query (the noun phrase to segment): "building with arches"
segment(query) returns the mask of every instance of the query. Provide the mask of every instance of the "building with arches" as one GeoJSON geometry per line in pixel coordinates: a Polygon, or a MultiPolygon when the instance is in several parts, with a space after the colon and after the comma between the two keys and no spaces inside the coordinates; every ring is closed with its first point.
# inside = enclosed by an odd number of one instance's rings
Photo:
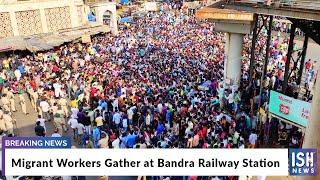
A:
{"type": "Polygon", "coordinates": [[[91,23],[95,26],[103,25],[104,12],[108,11],[110,18],[110,26],[113,32],[117,32],[116,9],[116,4],[112,2],[96,2],[94,1],[88,2],[81,0],[0,0],[0,39],[18,36],[29,36],[39,34],[44,34],[66,30],[85,28],[92,26],[88,18],[88,14],[93,10],[96,14],[96,23],[91,23]],[[115,17],[115,20],[112,18],[115,17]]]}
{"type": "Polygon", "coordinates": [[[112,33],[117,34],[118,32],[117,18],[116,7],[116,3],[114,2],[109,2],[98,0],[97,1],[91,0],[86,3],[89,9],[87,9],[87,14],[93,13],[95,15],[96,21],[98,24],[103,25],[109,25],[112,32],[112,33]]]}

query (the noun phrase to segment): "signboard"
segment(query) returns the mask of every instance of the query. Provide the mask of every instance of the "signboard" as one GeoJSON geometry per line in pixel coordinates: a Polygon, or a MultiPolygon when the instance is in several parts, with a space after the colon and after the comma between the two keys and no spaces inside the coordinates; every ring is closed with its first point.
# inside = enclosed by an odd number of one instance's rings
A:
{"type": "Polygon", "coordinates": [[[276,115],[288,120],[301,126],[306,127],[310,117],[311,105],[311,103],[296,99],[290,97],[274,91],[271,91],[270,93],[269,112],[276,115]]]}

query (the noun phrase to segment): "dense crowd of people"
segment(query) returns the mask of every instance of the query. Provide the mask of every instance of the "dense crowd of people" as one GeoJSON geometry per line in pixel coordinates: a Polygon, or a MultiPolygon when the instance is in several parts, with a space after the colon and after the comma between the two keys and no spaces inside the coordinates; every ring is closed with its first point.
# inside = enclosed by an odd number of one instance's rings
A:
{"type": "MultiPolygon", "coordinates": [[[[267,119],[263,121],[258,120],[259,105],[267,107],[269,91],[280,89],[282,83],[288,40],[276,36],[272,38],[269,64],[267,73],[261,82],[262,66],[257,62],[251,83],[248,78],[250,37],[245,37],[243,56],[242,76],[240,85],[227,86],[223,81],[225,53],[224,48],[224,33],[214,32],[214,24],[200,20],[174,9],[169,10],[164,7],[160,13],[150,13],[128,26],[123,26],[118,35],[106,34],[93,36],[91,43],[70,43],[47,52],[42,52],[32,55],[7,57],[2,59],[0,76],[1,100],[0,123],[1,135],[6,134],[12,136],[16,121],[12,115],[16,110],[14,94],[18,94],[20,107],[27,118],[32,111],[39,113],[34,131],[37,136],[46,136],[59,137],[71,134],[78,147],[93,148],[254,148],[282,136],[277,133],[278,127],[289,128],[295,141],[285,138],[288,143],[299,144],[302,135],[297,128],[286,126],[281,123],[267,119]],[[46,126],[52,122],[56,128],[54,132],[48,132],[46,126]],[[33,109],[26,107],[26,102],[29,98],[33,109]],[[264,91],[260,95],[260,86],[264,91]]],[[[308,74],[306,83],[312,83],[316,76],[311,59],[306,64],[308,74]]],[[[266,37],[261,37],[255,50],[259,60],[263,60],[263,54],[266,37]]],[[[293,73],[290,86],[294,97],[299,90],[295,84],[295,74],[293,73]]]]}
{"type": "MultiPolygon", "coordinates": [[[[272,38],[268,71],[261,84],[261,68],[258,63],[255,68],[252,82],[248,82],[248,65],[250,41],[250,37],[245,37],[245,43],[242,82],[240,86],[226,86],[223,82],[223,62],[225,58],[223,34],[215,32],[213,23],[198,20],[192,16],[188,16],[178,10],[172,10],[159,13],[150,14],[137,20],[134,24],[124,27],[116,37],[110,34],[94,36],[90,44],[72,43],[60,47],[48,52],[41,52],[34,56],[28,55],[24,57],[11,57],[2,59],[2,69],[0,79],[2,96],[1,129],[11,135],[16,121],[9,114],[16,111],[14,93],[18,95],[23,114],[29,115],[24,94],[28,95],[33,108],[39,114],[35,130],[38,136],[50,135],[46,132],[46,123],[52,121],[57,129],[52,136],[63,136],[69,128],[73,130],[73,137],[85,146],[91,143],[94,147],[99,147],[103,140],[107,141],[103,146],[117,148],[133,148],[137,145],[142,146],[167,148],[176,147],[200,148],[205,147],[243,147],[248,144],[251,148],[257,141],[256,132],[258,124],[256,114],[259,103],[267,103],[269,89],[279,89],[283,80],[283,74],[288,42],[287,38],[281,39],[276,36],[272,38]],[[264,86],[261,98],[259,92],[260,86],[264,86]],[[252,133],[254,138],[249,138],[252,133]]],[[[311,59],[305,64],[308,71],[306,86],[314,79],[315,75],[311,59]]],[[[263,59],[262,55],[265,38],[260,38],[256,51],[259,60],[263,59]]],[[[293,92],[294,96],[300,88],[295,88],[293,92]]]]}

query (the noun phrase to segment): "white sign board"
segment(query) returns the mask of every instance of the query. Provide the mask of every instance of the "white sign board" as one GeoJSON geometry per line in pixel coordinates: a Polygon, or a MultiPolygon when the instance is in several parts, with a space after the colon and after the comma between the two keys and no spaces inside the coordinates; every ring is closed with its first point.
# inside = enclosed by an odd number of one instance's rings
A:
{"type": "Polygon", "coordinates": [[[158,11],[157,4],[156,2],[145,2],[145,10],[148,11],[158,11]]]}

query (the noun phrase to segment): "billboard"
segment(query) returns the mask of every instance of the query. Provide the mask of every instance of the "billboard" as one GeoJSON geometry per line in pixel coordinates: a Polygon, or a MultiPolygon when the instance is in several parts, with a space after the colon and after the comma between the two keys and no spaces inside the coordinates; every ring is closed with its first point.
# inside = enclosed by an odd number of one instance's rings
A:
{"type": "Polygon", "coordinates": [[[270,94],[269,108],[269,112],[278,116],[286,119],[301,126],[306,127],[309,120],[311,108],[311,103],[306,102],[301,100],[295,99],[275,91],[271,91],[270,94]]]}

